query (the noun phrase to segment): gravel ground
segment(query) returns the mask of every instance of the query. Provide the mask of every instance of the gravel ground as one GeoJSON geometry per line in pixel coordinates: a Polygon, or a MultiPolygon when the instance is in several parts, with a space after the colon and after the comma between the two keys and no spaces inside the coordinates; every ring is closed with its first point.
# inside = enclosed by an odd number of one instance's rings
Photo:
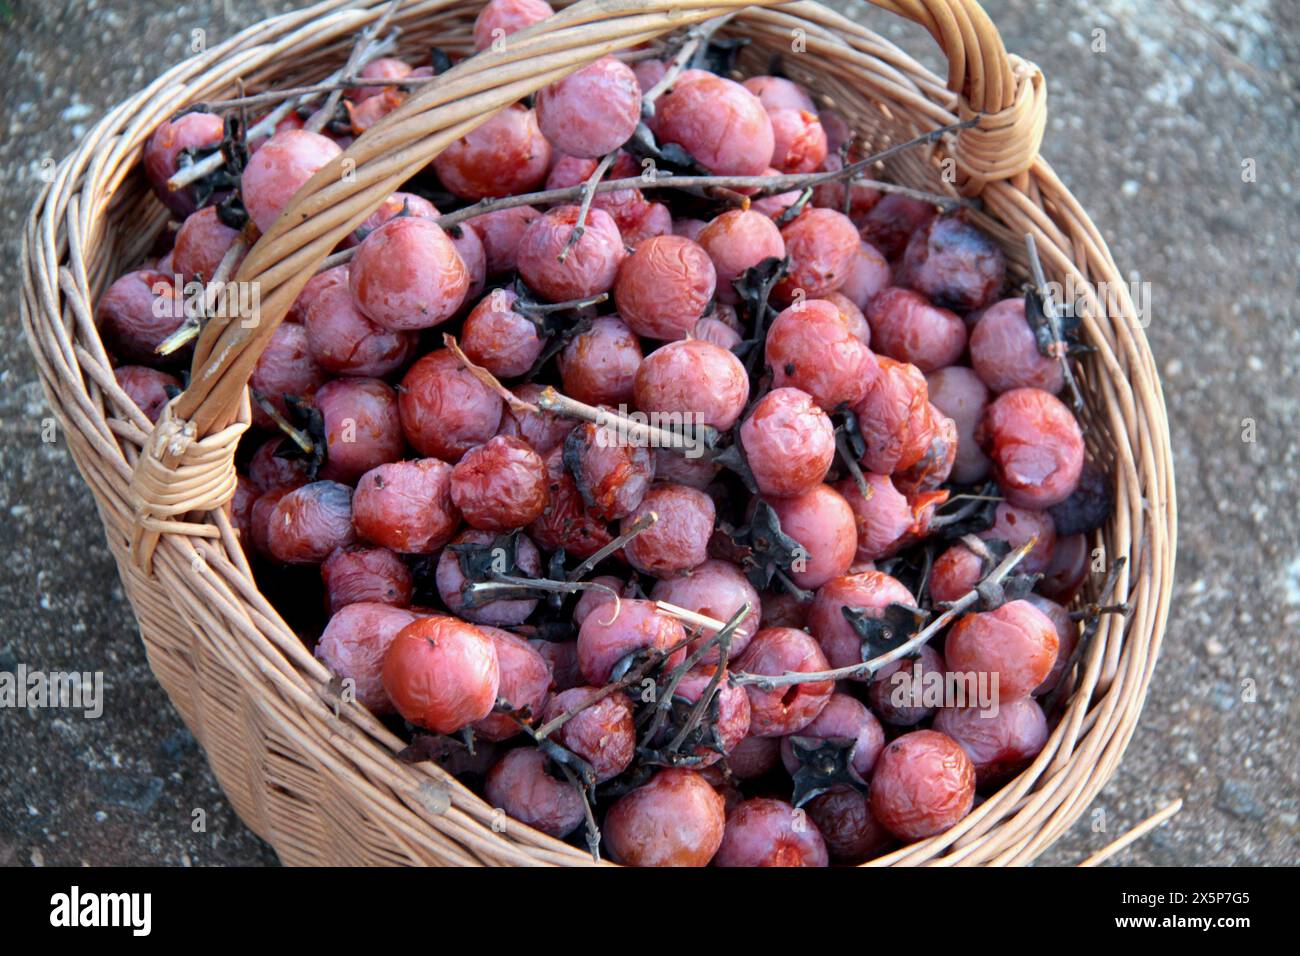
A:
{"type": "MultiPolygon", "coordinates": [[[[1296,470],[1300,329],[1296,311],[1297,217],[1292,177],[1300,140],[1295,88],[1300,6],[1286,1],[1122,0],[986,0],[1009,48],[1042,65],[1050,81],[1050,124],[1043,151],[1110,240],[1118,262],[1151,288],[1150,342],[1163,372],[1173,428],[1181,521],[1178,585],[1168,634],[1141,724],[1119,771],[1093,808],[1041,861],[1071,864],[1177,796],[1187,802],[1176,819],[1116,858],[1125,865],[1296,864],[1298,855],[1296,633],[1300,615],[1300,523],[1291,474],[1296,470]]],[[[98,720],[58,710],[0,710],[0,862],[11,864],[273,865],[276,855],[234,817],[198,748],[151,675],[89,495],[62,446],[40,441],[44,405],[19,324],[15,294],[0,336],[0,507],[10,520],[0,584],[0,666],[104,672],[107,706],[98,720]],[[191,825],[199,808],[207,820],[201,833],[191,825]]],[[[41,161],[64,155],[102,112],[185,53],[193,29],[202,28],[211,42],[293,4],[263,0],[188,3],[169,8],[117,0],[46,2],[0,2],[0,147],[3,287],[16,288],[21,226],[38,186],[41,161]]],[[[927,37],[862,2],[834,3],[935,65],[927,37]]]]}

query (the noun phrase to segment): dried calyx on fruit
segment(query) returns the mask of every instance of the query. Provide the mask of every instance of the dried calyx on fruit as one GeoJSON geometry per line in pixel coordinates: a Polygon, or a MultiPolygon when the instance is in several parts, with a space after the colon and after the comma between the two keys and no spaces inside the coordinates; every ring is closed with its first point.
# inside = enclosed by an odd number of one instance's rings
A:
{"type": "Polygon", "coordinates": [[[774,581],[800,599],[811,599],[811,594],[794,583],[787,574],[808,561],[808,552],[800,543],[782,531],[780,519],[775,509],[766,501],[759,499],[755,506],[753,515],[749,523],[731,533],[730,538],[739,547],[746,549],[743,566],[747,577],[753,586],[761,590],[766,589],[774,581]]]}
{"type": "Polygon", "coordinates": [[[853,755],[858,742],[854,739],[832,738],[807,738],[793,735],[790,739],[794,756],[799,765],[793,776],[792,805],[797,808],[838,786],[847,786],[863,794],[867,793],[867,785],[853,767],[853,755]]]}
{"type": "Polygon", "coordinates": [[[497,601],[530,598],[547,601],[557,609],[567,596],[590,590],[609,593],[617,603],[619,594],[602,583],[571,579],[564,567],[564,554],[562,550],[552,553],[546,577],[539,577],[528,573],[519,563],[520,531],[516,530],[484,541],[464,541],[448,545],[448,550],[454,553],[464,581],[459,591],[463,607],[471,610],[497,601]]]}
{"type": "Polygon", "coordinates": [[[287,418],[263,395],[254,390],[253,397],[255,402],[285,436],[274,453],[276,458],[303,462],[305,475],[312,481],[328,461],[328,444],[323,413],[313,404],[296,396],[286,395],[281,397],[289,413],[287,418]]]}
{"type": "Polygon", "coordinates": [[[894,650],[910,639],[929,617],[929,613],[921,608],[892,602],[882,610],[875,608],[864,608],[846,605],[841,608],[841,613],[861,641],[861,659],[866,662],[894,650]]]}
{"type": "Polygon", "coordinates": [[[751,325],[752,336],[741,341],[732,351],[745,360],[746,370],[752,378],[760,367],[760,360],[764,353],[768,326],[777,313],[770,303],[773,290],[788,274],[792,262],[788,256],[783,258],[767,257],[743,272],[732,283],[751,325]]]}

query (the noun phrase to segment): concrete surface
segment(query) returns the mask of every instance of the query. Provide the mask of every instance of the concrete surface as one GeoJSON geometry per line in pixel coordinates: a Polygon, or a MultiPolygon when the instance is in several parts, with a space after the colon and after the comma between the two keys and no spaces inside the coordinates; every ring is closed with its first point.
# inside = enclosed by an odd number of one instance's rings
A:
{"type": "MultiPolygon", "coordinates": [[[[1049,79],[1051,121],[1043,151],[1108,236],[1120,265],[1153,284],[1150,340],[1165,378],[1174,435],[1182,524],[1178,583],[1170,628],[1141,726],[1115,779],[1098,799],[1108,833],[1094,832],[1090,813],[1042,861],[1072,863],[1173,798],[1186,799],[1179,817],[1117,858],[1128,865],[1296,864],[1298,840],[1296,634],[1300,613],[1300,523],[1295,495],[1300,333],[1296,310],[1297,218],[1293,178],[1300,137],[1295,88],[1300,7],[1288,0],[1228,2],[1196,0],[987,0],[1009,48],[1042,65],[1049,79]],[[1242,441],[1247,418],[1254,422],[1255,442],[1242,441]],[[1243,162],[1254,169],[1254,182],[1243,182],[1243,162]]],[[[43,404],[16,313],[20,225],[36,192],[42,159],[62,156],[102,111],[181,56],[195,27],[214,40],[291,3],[257,0],[161,5],[112,0],[41,2],[0,3],[0,213],[3,217],[2,286],[12,291],[0,336],[0,514],[6,515],[4,568],[0,575],[0,670],[30,667],[105,672],[107,706],[99,720],[53,710],[0,710],[0,862],[12,864],[272,864],[275,854],[243,827],[223,800],[206,763],[150,673],[88,494],[62,447],[39,441],[43,404]],[[191,828],[196,808],[206,811],[205,833],[191,828]]],[[[927,36],[860,2],[836,4],[936,63],[927,36]]]]}

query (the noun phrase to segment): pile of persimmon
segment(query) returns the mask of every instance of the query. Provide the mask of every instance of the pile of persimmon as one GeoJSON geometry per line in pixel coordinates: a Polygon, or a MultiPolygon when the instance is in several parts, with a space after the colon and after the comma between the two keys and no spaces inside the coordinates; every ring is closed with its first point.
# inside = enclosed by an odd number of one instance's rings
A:
{"type": "MultiPolygon", "coordinates": [[[[1082,429],[1065,401],[1069,362],[1030,295],[1012,288],[1004,252],[961,207],[866,182],[873,169],[828,179],[863,158],[850,125],[832,104],[781,75],[742,76],[708,43],[687,63],[667,47],[602,58],[494,116],[447,148],[340,246],[336,264],[311,279],[274,333],[251,378],[256,419],[239,452],[240,484],[228,511],[261,587],[356,703],[411,740],[410,759],[435,759],[515,820],[549,834],[635,865],[820,865],[857,862],[948,829],[1042,750],[1052,716],[1042,701],[1070,677],[1080,626],[1067,610],[1088,573],[1089,535],[1108,515],[1107,477],[1085,459],[1082,429]],[[1014,600],[987,600],[886,668],[859,667],[882,650],[880,623],[912,615],[887,649],[971,591],[1012,550],[1031,542],[1014,600]],[[985,706],[935,706],[899,694],[928,672],[997,675],[997,696],[985,706]],[[692,428],[645,433],[619,424],[676,417],[692,428]],[[596,192],[597,181],[636,180],[651,162],[659,180],[596,192]],[[713,177],[718,185],[674,190],[672,176],[713,177]],[[566,188],[562,201],[491,201],[566,188]],[[808,176],[762,189],[737,178],[808,176]],[[769,687],[757,678],[814,675],[769,687]]],[[[144,171],[177,220],[151,258],[103,292],[95,315],[122,389],[153,420],[184,385],[191,354],[179,284],[223,279],[307,180],[440,68],[386,57],[369,62],[329,117],[318,99],[282,117],[271,136],[244,140],[215,106],[164,121],[145,145],[144,171]],[[242,169],[173,186],[187,167],[243,149],[242,169]]],[[[491,0],[474,26],[479,48],[551,14],[544,0],[491,0]]]]}

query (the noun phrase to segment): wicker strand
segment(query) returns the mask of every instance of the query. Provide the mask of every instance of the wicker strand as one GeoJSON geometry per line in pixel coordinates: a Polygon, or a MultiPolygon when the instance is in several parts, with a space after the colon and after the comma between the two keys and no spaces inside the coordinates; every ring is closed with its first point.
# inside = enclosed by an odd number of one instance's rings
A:
{"type": "Polygon", "coordinates": [[[1155,813],[1100,850],[1086,858],[1077,865],[1081,868],[1096,867],[1110,858],[1149,832],[1160,826],[1180,811],[1183,805],[1183,800],[1179,798],[1155,813]]]}
{"type": "MultiPolygon", "coordinates": [[[[1011,105],[996,113],[979,114],[964,99],[959,103],[958,114],[964,121],[981,115],[981,123],[958,134],[953,154],[959,172],[961,193],[968,196],[979,195],[990,182],[1001,180],[1020,180],[1037,158],[1046,126],[1046,83],[1037,65],[1014,56],[1010,57],[1016,82],[1015,98],[1011,105]]],[[[1016,183],[1022,189],[1025,180],[1016,183]]]]}
{"type": "Polygon", "coordinates": [[[175,417],[174,401],[169,402],[144,447],[133,471],[130,486],[134,525],[130,549],[136,566],[147,573],[151,570],[153,556],[161,533],[176,533],[208,538],[220,538],[221,529],[212,523],[179,522],[167,520],[191,512],[211,512],[221,508],[233,498],[238,480],[234,459],[239,440],[251,422],[251,413],[245,391],[238,420],[233,424],[205,438],[199,438],[194,424],[175,417]]]}

